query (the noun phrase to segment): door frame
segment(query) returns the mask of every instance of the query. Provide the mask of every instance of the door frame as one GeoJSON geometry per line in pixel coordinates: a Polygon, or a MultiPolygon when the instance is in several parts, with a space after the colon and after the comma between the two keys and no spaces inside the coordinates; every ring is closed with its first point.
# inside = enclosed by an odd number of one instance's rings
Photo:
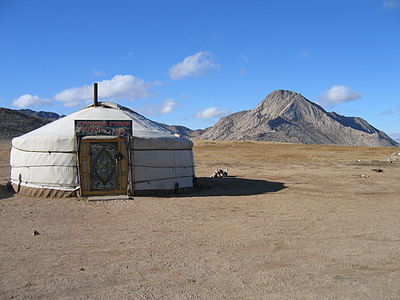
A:
{"type": "Polygon", "coordinates": [[[128,180],[129,174],[129,161],[128,152],[129,154],[128,144],[124,137],[118,137],[114,136],[106,137],[87,136],[79,140],[78,154],[79,168],[79,183],[81,196],[102,195],[116,195],[127,194],[129,184],[128,180]],[[108,191],[97,191],[91,190],[91,186],[92,182],[90,174],[91,172],[91,166],[90,143],[106,143],[108,142],[117,142],[119,152],[123,155],[122,159],[118,161],[117,170],[118,175],[119,189],[108,191]]]}

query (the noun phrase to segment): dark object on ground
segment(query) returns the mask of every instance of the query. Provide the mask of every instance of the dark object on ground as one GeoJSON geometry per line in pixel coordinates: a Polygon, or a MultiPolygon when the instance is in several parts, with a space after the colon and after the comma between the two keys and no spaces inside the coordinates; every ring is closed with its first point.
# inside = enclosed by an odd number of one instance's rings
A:
{"type": "Polygon", "coordinates": [[[213,174],[209,177],[227,177],[228,175],[228,169],[224,170],[220,169],[216,170],[215,170],[213,174]]]}
{"type": "Polygon", "coordinates": [[[8,181],[6,185],[7,189],[7,191],[12,192],[14,192],[13,185],[12,187],[12,182],[10,181],[8,181]]]}
{"type": "Polygon", "coordinates": [[[31,234],[34,236],[40,235],[40,233],[38,231],[34,230],[35,231],[31,234]]]}
{"type": "Polygon", "coordinates": [[[383,170],[378,168],[374,169],[372,169],[372,171],[379,172],[383,172],[383,170]]]}

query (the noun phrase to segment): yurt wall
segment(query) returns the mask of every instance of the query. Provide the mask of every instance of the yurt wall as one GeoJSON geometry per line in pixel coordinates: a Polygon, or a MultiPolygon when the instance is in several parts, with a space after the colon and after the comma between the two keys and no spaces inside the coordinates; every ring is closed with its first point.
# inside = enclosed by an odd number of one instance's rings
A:
{"type": "Polygon", "coordinates": [[[75,151],[67,152],[36,151],[20,149],[13,145],[10,157],[11,165],[11,179],[13,183],[29,187],[38,188],[47,188],[68,191],[75,191],[77,184],[77,172],[76,153],[75,151]]]}
{"type": "Polygon", "coordinates": [[[178,138],[160,138],[156,139],[140,138],[133,138],[130,146],[132,165],[132,185],[135,192],[142,190],[150,191],[159,190],[172,190],[177,189],[181,190],[193,186],[194,166],[192,148],[193,144],[190,140],[178,138]]]}

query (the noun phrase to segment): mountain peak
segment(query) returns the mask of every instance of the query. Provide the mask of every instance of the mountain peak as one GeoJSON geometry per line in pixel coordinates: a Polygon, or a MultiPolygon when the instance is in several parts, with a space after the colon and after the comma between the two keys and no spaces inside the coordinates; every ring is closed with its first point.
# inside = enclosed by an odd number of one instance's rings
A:
{"type": "Polygon", "coordinates": [[[302,94],[295,92],[287,90],[285,90],[279,89],[281,90],[276,90],[271,93],[266,97],[264,99],[260,104],[265,103],[269,103],[270,106],[273,102],[279,105],[286,105],[293,102],[306,102],[310,104],[315,104],[305,98],[302,94]]]}
{"type": "Polygon", "coordinates": [[[203,139],[236,140],[252,140],[320,144],[330,144],[372,146],[398,146],[396,142],[392,140],[383,132],[373,127],[361,118],[347,117],[327,112],[319,105],[310,101],[299,93],[280,89],[272,92],[252,110],[236,113],[222,118],[212,127],[207,128],[198,138],[203,139]]]}
{"type": "Polygon", "coordinates": [[[270,93],[266,98],[266,99],[270,97],[284,97],[282,98],[291,97],[302,96],[301,94],[293,91],[281,89],[279,89],[270,93]]]}
{"type": "Polygon", "coordinates": [[[252,110],[254,114],[267,116],[270,118],[274,118],[281,115],[288,110],[298,109],[301,107],[305,108],[316,104],[309,101],[299,93],[287,90],[281,90],[276,90],[271,93],[261,102],[252,110]]]}

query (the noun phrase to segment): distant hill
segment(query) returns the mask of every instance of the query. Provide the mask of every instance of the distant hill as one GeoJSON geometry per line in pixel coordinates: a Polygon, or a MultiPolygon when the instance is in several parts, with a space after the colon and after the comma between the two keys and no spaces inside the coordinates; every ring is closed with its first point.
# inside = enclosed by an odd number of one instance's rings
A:
{"type": "Polygon", "coordinates": [[[178,134],[183,137],[190,137],[193,130],[190,129],[184,126],[176,125],[170,125],[162,123],[156,122],[155,123],[157,124],[173,133],[178,134]]]}
{"type": "Polygon", "coordinates": [[[29,115],[20,111],[4,108],[0,108],[0,138],[9,138],[16,137],[38,128],[52,121],[51,120],[37,117],[33,115],[29,115]]]}
{"type": "Polygon", "coordinates": [[[222,140],[244,140],[267,141],[313,144],[331,144],[361,146],[382,146],[387,147],[400,145],[383,132],[377,129],[361,118],[343,116],[333,112],[327,112],[320,106],[306,99],[300,94],[285,90],[275,90],[253,109],[234,113],[222,118],[213,126],[206,129],[195,138],[201,139],[222,140]]]}
{"type": "Polygon", "coordinates": [[[20,109],[18,111],[23,113],[29,115],[33,116],[50,120],[55,120],[60,118],[64,116],[65,115],[60,115],[56,113],[52,112],[40,111],[35,111],[28,109],[20,109]]]}

